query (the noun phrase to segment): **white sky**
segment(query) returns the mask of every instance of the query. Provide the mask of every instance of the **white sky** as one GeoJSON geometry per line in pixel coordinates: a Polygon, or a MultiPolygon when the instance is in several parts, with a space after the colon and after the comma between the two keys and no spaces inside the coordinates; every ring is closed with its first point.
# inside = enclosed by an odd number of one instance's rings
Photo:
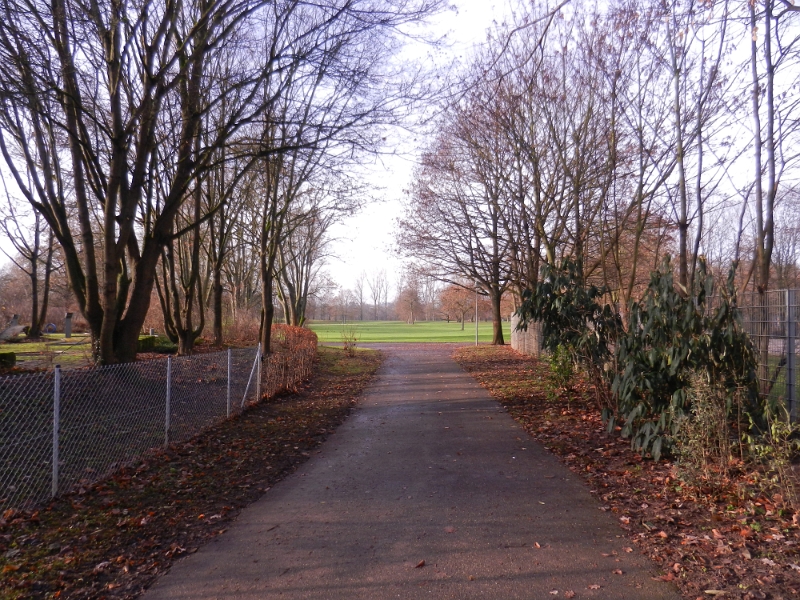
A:
{"type": "MultiPolygon", "coordinates": [[[[401,197],[409,184],[418,148],[406,155],[385,157],[370,168],[369,180],[380,189],[378,202],[369,204],[359,213],[336,225],[332,232],[331,254],[325,269],[336,283],[344,288],[351,288],[362,270],[369,275],[384,268],[393,287],[403,266],[392,251],[394,222],[401,214],[401,197]]],[[[436,37],[446,36],[447,46],[436,51],[436,61],[444,64],[460,57],[469,56],[472,46],[485,40],[486,31],[494,21],[500,22],[508,12],[508,0],[489,2],[485,0],[451,0],[451,10],[445,11],[430,23],[429,32],[436,37]]],[[[420,44],[420,48],[406,48],[410,55],[427,55],[430,49],[420,44]]],[[[10,242],[0,234],[0,250],[14,252],[10,242]]],[[[0,267],[9,260],[0,252],[0,267]]]]}
{"type": "MultiPolygon", "coordinates": [[[[331,248],[332,254],[325,268],[335,282],[344,288],[351,288],[360,273],[366,272],[368,276],[384,268],[393,287],[403,267],[403,263],[392,251],[394,240],[394,222],[402,213],[401,201],[410,183],[412,172],[419,148],[407,155],[387,157],[373,167],[370,179],[375,186],[381,188],[380,201],[369,205],[359,213],[332,228],[331,234],[334,239],[331,248]]],[[[446,11],[430,24],[430,31],[437,36],[447,36],[447,48],[437,52],[437,61],[447,62],[460,57],[468,57],[472,46],[485,40],[487,29],[491,27],[493,21],[502,22],[505,15],[509,14],[508,0],[497,0],[491,3],[484,0],[452,0],[453,10],[446,11]]]]}

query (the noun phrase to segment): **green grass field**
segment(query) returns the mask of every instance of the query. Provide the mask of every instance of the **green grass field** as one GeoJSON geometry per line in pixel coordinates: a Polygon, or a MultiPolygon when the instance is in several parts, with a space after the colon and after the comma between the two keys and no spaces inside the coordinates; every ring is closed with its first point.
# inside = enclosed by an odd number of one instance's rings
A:
{"type": "MultiPolygon", "coordinates": [[[[439,321],[420,321],[412,325],[399,321],[356,321],[347,323],[323,321],[312,321],[306,325],[317,334],[320,342],[342,342],[343,330],[349,332],[353,330],[357,338],[357,343],[383,342],[475,342],[475,324],[468,322],[462,332],[460,323],[439,321]]],[[[479,342],[491,342],[492,334],[492,322],[479,322],[479,342]]],[[[510,324],[503,321],[503,327],[505,342],[510,344],[510,324]]]]}

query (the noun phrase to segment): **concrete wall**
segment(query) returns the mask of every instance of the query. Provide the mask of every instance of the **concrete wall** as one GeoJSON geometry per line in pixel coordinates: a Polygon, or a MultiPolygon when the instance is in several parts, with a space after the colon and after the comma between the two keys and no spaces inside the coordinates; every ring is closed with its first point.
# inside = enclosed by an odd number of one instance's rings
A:
{"type": "Polygon", "coordinates": [[[518,316],[512,314],[511,319],[511,345],[514,350],[531,356],[538,357],[542,354],[542,340],[541,323],[537,322],[528,322],[527,331],[517,331],[516,328],[520,320],[518,316]]]}

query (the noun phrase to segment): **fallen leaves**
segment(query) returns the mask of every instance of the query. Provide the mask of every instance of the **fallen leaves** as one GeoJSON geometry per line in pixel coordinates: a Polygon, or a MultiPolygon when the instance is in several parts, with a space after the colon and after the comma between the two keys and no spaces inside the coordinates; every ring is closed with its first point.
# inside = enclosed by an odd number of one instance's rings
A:
{"type": "MultiPolygon", "coordinates": [[[[678,586],[686,598],[708,597],[705,591],[739,590],[733,596],[749,599],[786,597],[787,590],[800,590],[800,515],[786,509],[782,498],[762,493],[754,479],[745,497],[736,493],[716,495],[694,492],[685,486],[672,465],[665,460],[655,463],[630,450],[630,441],[619,438],[619,433],[607,434],[591,388],[581,381],[575,382],[568,406],[565,398],[548,389],[549,370],[546,362],[519,355],[509,348],[484,346],[477,348],[459,348],[455,354],[455,359],[480,382],[532,436],[576,473],[585,478],[597,500],[598,509],[617,519],[626,536],[634,543],[622,549],[632,553],[635,546],[661,569],[661,578],[678,586]]],[[[600,589],[600,584],[594,584],[587,589],[600,589]]]]}
{"type": "Polygon", "coordinates": [[[423,560],[421,560],[416,564],[414,568],[418,568],[416,569],[423,568],[426,564],[424,558],[423,560]]]}
{"type": "Polygon", "coordinates": [[[138,465],[122,469],[106,481],[84,486],[77,494],[58,499],[37,513],[10,509],[3,512],[0,527],[0,599],[9,600],[20,598],[105,598],[109,600],[136,597],[179,557],[197,552],[199,547],[225,530],[225,525],[246,505],[258,499],[274,483],[293,471],[324,438],[343,420],[383,359],[378,352],[359,352],[355,358],[345,358],[339,349],[320,348],[320,359],[314,378],[296,392],[261,404],[182,445],[149,456],[138,465]]]}

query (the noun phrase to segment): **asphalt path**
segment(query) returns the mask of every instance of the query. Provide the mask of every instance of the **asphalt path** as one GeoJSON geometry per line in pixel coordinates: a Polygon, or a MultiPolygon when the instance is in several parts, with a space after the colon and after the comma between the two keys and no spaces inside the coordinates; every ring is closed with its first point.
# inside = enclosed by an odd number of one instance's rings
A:
{"type": "Polygon", "coordinates": [[[388,358],[357,409],[315,456],[240,514],[226,533],[179,562],[142,597],[147,600],[271,599],[499,598],[528,598],[679,599],[674,586],[653,579],[653,565],[625,539],[613,516],[602,511],[584,482],[531,439],[486,392],[450,358],[454,346],[442,344],[379,345],[388,358]]]}

